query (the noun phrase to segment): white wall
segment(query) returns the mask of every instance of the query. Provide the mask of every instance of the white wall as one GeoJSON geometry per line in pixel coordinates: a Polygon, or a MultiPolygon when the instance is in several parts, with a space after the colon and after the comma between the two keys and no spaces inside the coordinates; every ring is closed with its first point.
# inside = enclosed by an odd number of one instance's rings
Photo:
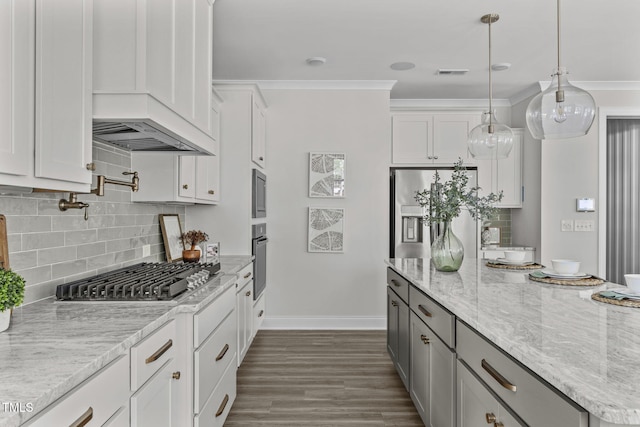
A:
{"type": "MultiPolygon", "coordinates": [[[[592,213],[577,213],[575,209],[576,198],[583,197],[595,198],[598,207],[599,198],[607,196],[598,193],[599,173],[599,133],[598,116],[587,135],[576,139],[542,141],[541,146],[541,261],[548,266],[551,259],[564,257],[581,260],[583,272],[598,273],[598,245],[606,242],[598,242],[598,231],[599,211],[592,213]],[[594,232],[561,232],[561,219],[586,219],[595,221],[595,228],[594,232]]],[[[590,91],[599,108],[608,107],[632,108],[640,105],[640,91],[604,90],[590,91]]]]}
{"type": "Polygon", "coordinates": [[[267,129],[268,181],[268,238],[267,309],[266,328],[386,328],[386,270],[383,263],[388,251],[388,210],[390,147],[391,139],[389,90],[264,90],[269,105],[267,129]],[[346,199],[308,198],[308,156],[311,151],[346,152],[346,199]],[[307,253],[307,219],[310,207],[345,207],[345,252],[341,254],[307,253]]]}

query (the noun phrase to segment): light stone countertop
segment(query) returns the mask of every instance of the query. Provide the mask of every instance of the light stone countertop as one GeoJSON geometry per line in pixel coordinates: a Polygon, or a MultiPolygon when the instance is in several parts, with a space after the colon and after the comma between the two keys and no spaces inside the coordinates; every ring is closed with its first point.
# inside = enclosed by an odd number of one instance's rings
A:
{"type": "Polygon", "coordinates": [[[177,301],[167,302],[58,302],[51,298],[15,309],[10,328],[0,336],[0,427],[14,427],[27,420],[85,380],[119,356],[127,353],[130,347],[140,341],[165,323],[179,314],[196,312],[208,304],[235,283],[237,272],[252,262],[253,256],[221,256],[221,273],[206,286],[177,301]],[[32,404],[34,411],[29,413],[6,412],[3,406],[4,402],[32,404]]]}
{"type": "Polygon", "coordinates": [[[622,286],[610,282],[597,287],[576,287],[552,285],[530,281],[526,272],[486,268],[483,260],[465,259],[460,270],[454,273],[439,272],[430,266],[429,259],[397,259],[385,260],[387,264],[458,317],[596,417],[607,422],[625,425],[640,423],[640,309],[616,306],[591,300],[590,295],[595,291],[622,286]]]}

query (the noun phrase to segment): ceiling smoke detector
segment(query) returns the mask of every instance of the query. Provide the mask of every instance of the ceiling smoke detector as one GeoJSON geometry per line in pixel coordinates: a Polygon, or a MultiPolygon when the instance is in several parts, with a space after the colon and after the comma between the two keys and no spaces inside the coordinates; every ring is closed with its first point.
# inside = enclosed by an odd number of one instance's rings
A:
{"type": "Polygon", "coordinates": [[[436,74],[439,75],[463,75],[469,72],[469,69],[458,69],[448,68],[450,69],[444,68],[442,68],[437,70],[436,74]]]}
{"type": "Polygon", "coordinates": [[[311,57],[307,59],[306,58],[306,63],[311,66],[319,66],[324,64],[325,62],[326,64],[326,58],[322,57],[311,57]]]}

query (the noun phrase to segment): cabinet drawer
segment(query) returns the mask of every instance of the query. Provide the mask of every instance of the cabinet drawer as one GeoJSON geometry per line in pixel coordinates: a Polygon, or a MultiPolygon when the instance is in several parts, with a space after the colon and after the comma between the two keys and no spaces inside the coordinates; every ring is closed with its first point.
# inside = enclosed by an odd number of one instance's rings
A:
{"type": "Polygon", "coordinates": [[[225,369],[230,361],[235,361],[237,345],[236,340],[236,334],[237,322],[235,312],[231,311],[215,331],[203,344],[199,349],[194,352],[195,382],[194,409],[195,413],[199,413],[202,407],[220,380],[225,369]]]}
{"type": "Polygon", "coordinates": [[[193,319],[194,323],[194,348],[198,348],[202,343],[218,326],[235,307],[235,295],[234,288],[232,286],[207,306],[195,314],[193,319]]]}
{"type": "Polygon", "coordinates": [[[387,282],[389,286],[404,302],[408,304],[409,300],[409,282],[403,277],[390,268],[388,268],[387,273],[387,282]]]}
{"type": "Polygon", "coordinates": [[[253,263],[251,263],[237,273],[238,280],[237,283],[237,288],[239,289],[243,287],[247,282],[253,279],[253,263]]]}
{"type": "Polygon", "coordinates": [[[263,292],[262,294],[254,304],[253,311],[253,335],[255,335],[260,328],[264,320],[265,316],[265,306],[266,308],[265,299],[265,293],[263,292]]]}
{"type": "Polygon", "coordinates": [[[413,287],[410,287],[410,308],[420,319],[426,323],[447,346],[454,349],[455,343],[455,316],[432,300],[432,299],[413,287]]]}
{"type": "Polygon", "coordinates": [[[458,355],[488,386],[500,398],[531,427],[555,425],[566,427],[586,427],[588,423],[588,415],[586,411],[578,406],[563,395],[545,384],[466,325],[458,320],[457,327],[457,349],[458,355]]]}
{"type": "Polygon", "coordinates": [[[194,427],[222,427],[228,415],[236,396],[236,365],[232,362],[227,367],[220,382],[208,400],[200,413],[194,417],[194,427]]]}
{"type": "Polygon", "coordinates": [[[66,426],[82,419],[92,417],[89,426],[98,425],[103,425],[121,409],[128,408],[128,392],[129,360],[127,356],[123,356],[115,361],[84,382],[70,393],[64,396],[31,421],[27,422],[24,426],[35,427],[66,426]]]}
{"type": "Polygon", "coordinates": [[[174,358],[177,351],[176,348],[176,321],[172,320],[142,341],[131,348],[131,390],[134,391],[144,384],[156,371],[164,365],[167,360],[174,358]]]}

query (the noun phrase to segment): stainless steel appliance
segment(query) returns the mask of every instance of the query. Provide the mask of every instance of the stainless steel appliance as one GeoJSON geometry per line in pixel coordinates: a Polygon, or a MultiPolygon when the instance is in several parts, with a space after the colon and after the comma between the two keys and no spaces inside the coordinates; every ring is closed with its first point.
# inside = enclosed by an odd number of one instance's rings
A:
{"type": "Polygon", "coordinates": [[[254,290],[253,295],[255,301],[262,293],[266,286],[266,264],[267,250],[266,223],[261,223],[252,225],[252,253],[254,256],[254,290]]]}
{"type": "Polygon", "coordinates": [[[266,175],[256,169],[252,169],[252,218],[262,218],[266,217],[266,175]]]}
{"type": "MultiPolygon", "coordinates": [[[[437,235],[439,230],[437,223],[430,227],[421,220],[424,214],[423,208],[416,202],[415,197],[416,192],[431,188],[436,170],[440,176],[441,183],[451,179],[453,168],[391,168],[390,175],[390,257],[403,258],[425,258],[430,257],[430,245],[437,235]]],[[[478,225],[467,212],[462,211],[460,215],[452,221],[452,229],[456,236],[463,242],[466,257],[477,257],[478,243],[478,225]]],[[[472,187],[477,185],[477,170],[470,168],[466,168],[470,179],[467,186],[472,187]]]]}
{"type": "Polygon", "coordinates": [[[57,300],[74,301],[154,301],[171,300],[181,296],[189,290],[194,289],[207,283],[220,269],[220,264],[206,263],[140,263],[131,266],[57,286],[56,291],[57,300]]]}

